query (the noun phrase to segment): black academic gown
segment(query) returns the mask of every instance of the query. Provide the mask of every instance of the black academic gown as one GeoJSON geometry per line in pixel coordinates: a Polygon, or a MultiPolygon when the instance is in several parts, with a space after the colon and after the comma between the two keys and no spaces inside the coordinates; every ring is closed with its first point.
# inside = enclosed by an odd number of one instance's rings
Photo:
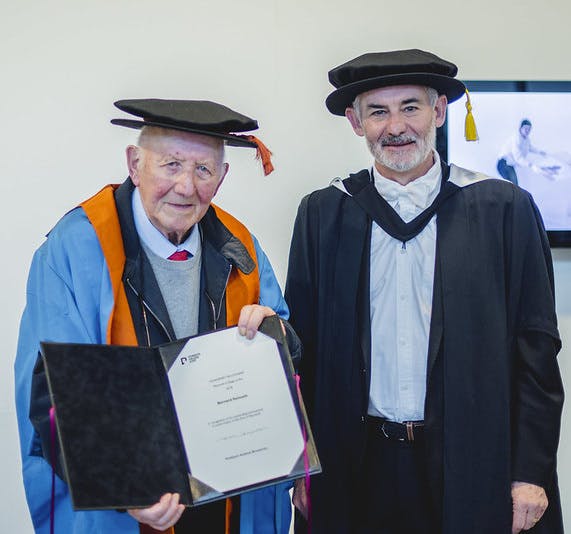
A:
{"type": "MultiPolygon", "coordinates": [[[[463,186],[440,207],[437,216],[436,265],[428,360],[427,392],[425,406],[426,457],[435,513],[440,518],[442,534],[510,534],[512,521],[511,480],[531,482],[546,488],[550,504],[543,518],[530,532],[556,534],[563,532],[555,466],[563,395],[556,355],[560,347],[556,323],[551,256],[540,215],[529,194],[507,182],[493,179],[479,181],[477,176],[457,168],[452,173],[463,186]]],[[[349,195],[333,186],[306,196],[298,209],[290,255],[286,293],[291,312],[291,321],[305,348],[300,370],[302,388],[324,473],[312,478],[313,534],[355,533],[351,523],[351,500],[358,486],[366,435],[366,417],[370,377],[369,260],[371,220],[349,195]]]]}

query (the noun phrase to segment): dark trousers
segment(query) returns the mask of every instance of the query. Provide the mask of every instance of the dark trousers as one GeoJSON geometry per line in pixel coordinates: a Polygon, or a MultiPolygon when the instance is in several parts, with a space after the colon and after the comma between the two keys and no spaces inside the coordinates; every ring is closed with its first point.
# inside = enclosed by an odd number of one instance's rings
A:
{"type": "Polygon", "coordinates": [[[362,489],[354,511],[356,522],[355,534],[440,534],[431,504],[431,497],[427,479],[423,436],[419,434],[414,442],[404,442],[385,437],[379,429],[370,425],[368,442],[362,476],[362,489]]]}
{"type": "Polygon", "coordinates": [[[500,176],[518,186],[518,179],[517,174],[514,167],[507,164],[506,160],[503,158],[497,161],[497,169],[500,176]]]}

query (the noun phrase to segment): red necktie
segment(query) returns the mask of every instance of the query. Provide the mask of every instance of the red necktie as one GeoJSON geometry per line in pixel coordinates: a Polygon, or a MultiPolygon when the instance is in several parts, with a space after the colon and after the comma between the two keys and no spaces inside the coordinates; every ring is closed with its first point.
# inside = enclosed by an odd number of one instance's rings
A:
{"type": "Polygon", "coordinates": [[[171,255],[167,258],[170,260],[175,261],[184,261],[188,259],[189,255],[188,251],[184,250],[179,250],[181,251],[176,251],[171,255]]]}

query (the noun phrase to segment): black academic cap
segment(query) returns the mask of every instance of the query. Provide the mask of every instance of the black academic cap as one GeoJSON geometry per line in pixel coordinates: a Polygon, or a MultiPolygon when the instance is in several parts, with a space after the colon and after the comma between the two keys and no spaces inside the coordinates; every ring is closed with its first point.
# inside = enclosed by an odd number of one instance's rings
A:
{"type": "Polygon", "coordinates": [[[137,99],[115,101],[114,105],[121,110],[141,118],[140,120],[130,119],[112,119],[110,123],[136,129],[140,129],[146,126],[152,126],[189,132],[223,139],[227,145],[256,148],[258,157],[262,160],[265,174],[269,174],[273,168],[270,159],[271,153],[260,140],[252,135],[239,135],[243,132],[259,129],[257,121],[216,102],[193,100],[137,99]]]}
{"type": "Polygon", "coordinates": [[[258,129],[257,121],[234,111],[226,106],[210,101],[149,99],[118,100],[113,104],[121,110],[141,118],[141,120],[125,119],[112,119],[111,123],[132,128],[139,129],[145,126],[153,126],[190,132],[222,138],[230,145],[255,147],[254,143],[242,137],[232,134],[258,129]]]}
{"type": "Polygon", "coordinates": [[[376,88],[398,85],[420,85],[434,88],[440,94],[446,95],[449,102],[455,101],[465,93],[465,87],[462,82],[454,78],[457,73],[457,66],[431,53],[416,49],[404,50],[375,53],[367,53],[349,61],[329,71],[329,80],[337,89],[326,98],[326,105],[330,112],[336,115],[344,115],[345,109],[351,105],[357,95],[376,88]]]}

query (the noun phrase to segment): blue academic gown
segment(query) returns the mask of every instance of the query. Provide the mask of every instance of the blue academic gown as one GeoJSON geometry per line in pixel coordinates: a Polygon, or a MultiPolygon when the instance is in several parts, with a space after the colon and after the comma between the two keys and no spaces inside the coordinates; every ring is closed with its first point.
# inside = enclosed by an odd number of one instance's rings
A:
{"type": "MultiPolygon", "coordinates": [[[[25,492],[35,531],[39,534],[49,534],[52,466],[42,457],[41,442],[30,421],[30,398],[33,369],[37,359],[40,341],[68,342],[98,344],[105,343],[109,315],[114,305],[112,288],[105,259],[92,226],[81,207],[68,213],[60,220],[34,255],[28,279],[26,305],[21,322],[15,368],[15,393],[25,492]]],[[[55,493],[55,531],[59,534],[139,534],[138,523],[128,514],[115,511],[73,511],[69,490],[66,483],[56,476],[55,493]]],[[[288,532],[291,516],[291,505],[288,491],[292,484],[286,483],[242,494],[240,505],[240,534],[280,534],[288,532]]],[[[260,280],[260,303],[272,307],[280,317],[287,319],[289,312],[270,264],[259,244],[254,237],[260,280]]]]}

